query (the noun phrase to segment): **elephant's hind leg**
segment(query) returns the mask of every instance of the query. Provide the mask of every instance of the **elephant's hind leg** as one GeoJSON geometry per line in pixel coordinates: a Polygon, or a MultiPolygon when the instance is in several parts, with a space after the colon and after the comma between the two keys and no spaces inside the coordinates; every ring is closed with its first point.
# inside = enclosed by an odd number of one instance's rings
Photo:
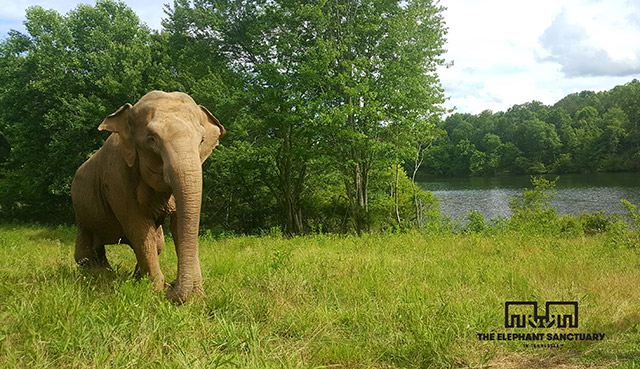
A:
{"type": "Polygon", "coordinates": [[[110,266],[107,260],[104,244],[93,234],[82,227],[78,227],[74,257],[77,264],[82,266],[95,267],[110,269],[110,266]]]}
{"type": "Polygon", "coordinates": [[[112,269],[106,257],[105,244],[101,240],[94,236],[93,250],[95,257],[95,265],[99,267],[107,269],[112,269]]]}
{"type": "Polygon", "coordinates": [[[159,256],[164,248],[164,234],[162,226],[161,225],[159,225],[156,231],[156,235],[157,253],[159,256]]]}
{"type": "Polygon", "coordinates": [[[74,257],[77,264],[83,266],[89,266],[92,264],[93,254],[92,250],[93,246],[93,236],[90,232],[79,226],[77,230],[77,234],[75,248],[74,257]]]}

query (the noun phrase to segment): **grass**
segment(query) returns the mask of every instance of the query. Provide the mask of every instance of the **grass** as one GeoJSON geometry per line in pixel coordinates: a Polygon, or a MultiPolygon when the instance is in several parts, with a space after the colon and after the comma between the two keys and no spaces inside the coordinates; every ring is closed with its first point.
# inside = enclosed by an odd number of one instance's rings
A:
{"type": "MultiPolygon", "coordinates": [[[[494,367],[519,360],[553,360],[566,368],[590,366],[630,368],[640,367],[640,252],[636,249],[607,247],[606,235],[573,238],[529,237],[507,232],[492,236],[464,235],[435,236],[417,233],[353,236],[320,235],[285,239],[274,237],[237,237],[220,240],[201,239],[200,252],[206,295],[176,307],[159,294],[152,294],[150,281],[130,278],[136,259],[128,246],[114,245],[106,249],[114,272],[102,273],[79,270],[73,263],[74,228],[5,225],[0,227],[0,367],[39,368],[51,367],[140,368],[389,368],[494,367]],[[530,349],[517,342],[479,342],[477,332],[504,332],[504,302],[510,300],[577,300],[580,305],[580,326],[577,331],[607,333],[603,342],[571,342],[558,349],[530,349]]],[[[170,239],[160,261],[167,280],[175,278],[176,259],[170,239]]]]}

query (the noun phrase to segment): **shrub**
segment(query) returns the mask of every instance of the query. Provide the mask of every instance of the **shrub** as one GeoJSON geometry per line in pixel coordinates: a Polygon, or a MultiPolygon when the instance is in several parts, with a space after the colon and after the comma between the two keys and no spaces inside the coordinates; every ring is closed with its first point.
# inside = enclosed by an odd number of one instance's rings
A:
{"type": "Polygon", "coordinates": [[[575,237],[580,236],[584,234],[584,229],[579,217],[569,215],[565,215],[557,218],[558,231],[565,237],[575,237]]]}
{"type": "MultiPolygon", "coordinates": [[[[395,170],[391,167],[373,171],[371,177],[369,185],[368,210],[367,214],[361,214],[361,221],[366,224],[366,229],[373,231],[389,231],[404,230],[417,227],[431,232],[440,233],[447,227],[447,223],[439,207],[439,200],[430,192],[423,189],[416,185],[416,191],[415,198],[411,180],[403,169],[399,167],[398,186],[398,212],[400,219],[399,225],[395,210],[395,170]],[[416,208],[416,199],[419,204],[416,208]]],[[[349,215],[352,210],[346,192],[345,184],[339,176],[326,176],[322,178],[310,178],[309,183],[309,199],[305,206],[307,216],[306,221],[312,231],[347,233],[357,231],[357,227],[349,215]]]]}
{"type": "Polygon", "coordinates": [[[614,214],[610,215],[605,215],[605,212],[602,210],[592,213],[581,213],[578,218],[583,229],[586,234],[591,235],[609,232],[614,228],[614,224],[622,220],[620,217],[614,214]]]}
{"type": "Polygon", "coordinates": [[[466,225],[463,230],[464,233],[479,233],[485,230],[487,226],[484,216],[480,212],[472,210],[469,210],[469,213],[465,219],[468,221],[466,225]]]}
{"type": "Polygon", "coordinates": [[[631,227],[635,230],[640,230],[640,214],[638,211],[638,206],[633,204],[628,201],[624,199],[621,199],[622,204],[624,205],[628,212],[626,215],[629,219],[631,223],[631,227]]]}
{"type": "Polygon", "coordinates": [[[531,182],[534,189],[525,189],[520,197],[510,197],[509,205],[512,212],[510,224],[514,229],[522,232],[547,233],[557,231],[559,226],[556,211],[550,204],[555,194],[555,187],[558,177],[552,181],[547,180],[541,177],[531,176],[531,182]]]}
{"type": "Polygon", "coordinates": [[[640,214],[637,206],[624,199],[620,200],[627,210],[627,214],[626,215],[629,220],[629,224],[625,224],[622,220],[612,224],[611,229],[611,235],[609,242],[612,246],[617,247],[637,248],[640,244],[640,214]]]}

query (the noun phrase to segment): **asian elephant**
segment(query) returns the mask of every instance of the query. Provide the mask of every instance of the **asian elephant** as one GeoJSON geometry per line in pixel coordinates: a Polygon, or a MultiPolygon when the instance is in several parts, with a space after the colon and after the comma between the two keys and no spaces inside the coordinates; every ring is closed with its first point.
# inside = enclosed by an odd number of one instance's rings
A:
{"type": "Polygon", "coordinates": [[[178,303],[186,302],[191,294],[201,288],[202,278],[198,255],[198,236],[202,191],[202,164],[218,144],[219,138],[225,134],[225,129],[207,109],[196,104],[192,98],[185,93],[153,91],[144,96],[134,105],[126,104],[104,119],[97,129],[112,132],[101,148],[79,167],[72,182],[71,193],[78,228],[75,249],[75,259],[78,265],[109,268],[105,253],[105,244],[128,243],[135,253],[137,261],[135,275],[151,275],[154,291],[161,291],[166,283],[159,264],[158,256],[164,247],[163,222],[170,215],[170,228],[175,242],[178,261],[177,278],[168,287],[167,298],[178,303]]]}

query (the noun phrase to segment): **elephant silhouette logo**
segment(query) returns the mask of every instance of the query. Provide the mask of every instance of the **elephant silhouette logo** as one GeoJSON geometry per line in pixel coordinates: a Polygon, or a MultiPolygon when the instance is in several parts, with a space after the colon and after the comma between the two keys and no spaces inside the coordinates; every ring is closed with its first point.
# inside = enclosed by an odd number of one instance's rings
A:
{"type": "Polygon", "coordinates": [[[550,328],[554,327],[561,328],[578,328],[578,303],[575,301],[550,301],[545,303],[545,312],[542,316],[538,314],[538,303],[533,301],[507,301],[505,304],[505,328],[524,328],[528,326],[534,328],[550,328]]]}

